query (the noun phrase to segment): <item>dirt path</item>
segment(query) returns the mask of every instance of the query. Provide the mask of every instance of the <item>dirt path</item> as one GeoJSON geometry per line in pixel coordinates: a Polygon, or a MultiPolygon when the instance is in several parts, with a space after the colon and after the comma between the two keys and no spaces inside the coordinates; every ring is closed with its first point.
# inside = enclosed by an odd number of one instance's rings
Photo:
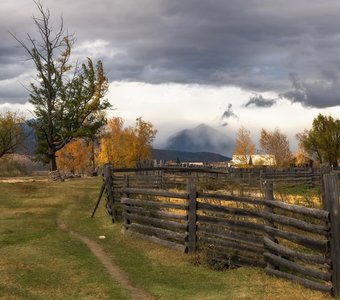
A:
{"type": "Polygon", "coordinates": [[[72,236],[84,243],[91,251],[96,258],[100,261],[114,280],[121,284],[121,286],[125,289],[130,293],[131,299],[136,300],[144,300],[153,299],[153,297],[143,290],[139,288],[133,286],[127,276],[112,260],[104,251],[100,245],[96,242],[86,237],[74,232],[68,230],[66,224],[59,220],[57,222],[59,228],[63,231],[68,233],[72,236]]]}
{"type": "Polygon", "coordinates": [[[49,180],[46,178],[42,178],[24,177],[2,177],[4,178],[0,178],[0,182],[9,183],[21,183],[38,182],[46,182],[49,180]]]}

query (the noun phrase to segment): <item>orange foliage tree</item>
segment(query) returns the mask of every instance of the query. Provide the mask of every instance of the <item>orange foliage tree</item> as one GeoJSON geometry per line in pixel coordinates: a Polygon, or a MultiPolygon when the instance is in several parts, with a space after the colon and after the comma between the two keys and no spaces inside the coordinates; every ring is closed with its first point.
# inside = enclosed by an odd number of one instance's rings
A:
{"type": "Polygon", "coordinates": [[[134,127],[124,127],[124,120],[118,116],[108,120],[107,129],[100,140],[100,147],[98,155],[98,160],[99,164],[104,164],[110,162],[115,167],[135,167],[144,160],[151,158],[151,149],[153,141],[157,131],[153,127],[152,123],[142,120],[142,118],[137,118],[134,127]]]}
{"type": "Polygon", "coordinates": [[[281,131],[277,128],[272,132],[268,131],[262,128],[260,137],[259,144],[262,150],[267,154],[273,155],[275,156],[276,166],[280,167],[287,166],[291,163],[292,159],[292,154],[289,145],[289,141],[286,135],[280,132],[281,131]]]}
{"type": "Polygon", "coordinates": [[[57,163],[61,171],[66,172],[83,174],[90,169],[91,165],[91,161],[92,149],[91,145],[85,141],[81,139],[75,139],[69,143],[63,148],[57,152],[57,163]]]}
{"type": "Polygon", "coordinates": [[[239,160],[241,164],[245,166],[248,165],[251,157],[251,155],[253,155],[255,150],[255,146],[251,139],[250,135],[250,131],[245,128],[243,126],[238,129],[235,145],[235,148],[233,154],[238,156],[238,160],[239,160]]]}
{"type": "Polygon", "coordinates": [[[298,143],[297,149],[294,155],[294,159],[295,165],[299,166],[303,166],[310,165],[312,160],[311,159],[309,156],[308,152],[305,149],[303,145],[303,144],[299,138],[301,134],[297,134],[296,136],[299,142],[298,143]]]}

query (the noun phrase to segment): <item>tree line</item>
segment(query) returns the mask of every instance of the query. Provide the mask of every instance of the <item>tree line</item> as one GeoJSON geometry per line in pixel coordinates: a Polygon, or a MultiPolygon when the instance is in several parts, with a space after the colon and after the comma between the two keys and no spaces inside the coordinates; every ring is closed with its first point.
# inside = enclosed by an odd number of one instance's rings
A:
{"type": "MultiPolygon", "coordinates": [[[[340,120],[332,117],[320,114],[313,120],[311,129],[306,129],[302,132],[297,134],[298,146],[296,153],[294,154],[290,151],[290,147],[288,137],[277,128],[272,131],[265,129],[261,130],[259,142],[260,153],[268,155],[272,155],[275,159],[275,165],[278,167],[286,167],[292,165],[297,165],[297,166],[318,164],[319,165],[326,163],[334,167],[339,166],[340,152],[340,120]]],[[[255,145],[251,139],[250,131],[242,126],[237,133],[233,155],[237,155],[241,165],[248,166],[252,164],[252,157],[255,153],[255,145]]]]}
{"type": "Polygon", "coordinates": [[[79,138],[73,140],[56,153],[58,166],[61,171],[67,172],[83,174],[91,170],[95,175],[97,167],[109,163],[116,167],[134,167],[141,164],[144,161],[151,158],[151,150],[156,131],[151,123],[145,121],[141,118],[137,118],[134,126],[124,126],[124,120],[119,117],[113,117],[108,121],[106,126],[103,127],[101,132],[97,135],[97,139],[90,142],[84,139],[79,138]]]}
{"type": "MultiPolygon", "coordinates": [[[[289,147],[289,141],[286,135],[281,132],[277,127],[274,131],[271,131],[264,129],[261,130],[259,142],[260,150],[261,154],[273,156],[274,158],[272,163],[279,167],[289,165],[292,160],[292,154],[289,147]]],[[[250,131],[242,126],[237,133],[235,144],[234,152],[233,154],[237,156],[240,165],[245,166],[253,165],[252,157],[254,156],[256,147],[251,138],[250,131]]],[[[257,164],[261,165],[267,163],[264,158],[262,161],[257,161],[257,164]]]]}

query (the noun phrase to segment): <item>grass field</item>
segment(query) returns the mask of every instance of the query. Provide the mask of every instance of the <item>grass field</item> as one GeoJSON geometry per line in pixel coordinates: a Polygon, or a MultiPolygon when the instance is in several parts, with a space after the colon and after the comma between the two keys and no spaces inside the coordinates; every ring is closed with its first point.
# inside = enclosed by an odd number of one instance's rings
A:
{"type": "Polygon", "coordinates": [[[156,299],[331,299],[329,295],[309,290],[290,282],[265,275],[262,270],[254,268],[242,268],[220,272],[211,270],[201,265],[197,266],[193,263],[196,257],[169,250],[148,242],[137,240],[122,234],[120,224],[112,224],[101,203],[94,219],[89,218],[98,196],[101,181],[97,179],[79,179],[61,183],[53,182],[0,183],[0,299],[131,299],[129,291],[111,278],[104,267],[84,244],[72,235],[59,229],[56,222],[64,222],[70,231],[83,235],[97,242],[109,256],[127,275],[133,285],[144,290],[156,299]],[[107,239],[99,239],[99,235],[105,235],[107,239]]]}

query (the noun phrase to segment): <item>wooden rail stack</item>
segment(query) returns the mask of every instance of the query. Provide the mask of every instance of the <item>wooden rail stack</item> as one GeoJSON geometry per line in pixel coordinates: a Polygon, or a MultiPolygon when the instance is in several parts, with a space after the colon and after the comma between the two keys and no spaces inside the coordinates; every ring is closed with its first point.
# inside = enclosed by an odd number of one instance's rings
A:
{"type": "Polygon", "coordinates": [[[327,209],[323,210],[284,203],[274,200],[272,180],[264,182],[264,198],[254,198],[212,191],[199,191],[195,182],[196,177],[194,173],[181,172],[187,187],[179,191],[166,189],[162,180],[163,174],[148,173],[150,177],[141,184],[141,179],[133,179],[131,173],[118,172],[124,174],[119,185],[107,179],[103,180],[111,185],[111,195],[107,194],[108,199],[114,195],[113,204],[119,202],[122,207],[123,225],[126,232],[184,252],[204,251],[205,255],[210,255],[226,265],[242,266],[247,265],[261,267],[269,274],[295,281],[307,287],[331,293],[336,296],[340,296],[340,215],[339,200],[336,185],[337,176],[333,174],[324,174],[324,195],[327,209]]]}

